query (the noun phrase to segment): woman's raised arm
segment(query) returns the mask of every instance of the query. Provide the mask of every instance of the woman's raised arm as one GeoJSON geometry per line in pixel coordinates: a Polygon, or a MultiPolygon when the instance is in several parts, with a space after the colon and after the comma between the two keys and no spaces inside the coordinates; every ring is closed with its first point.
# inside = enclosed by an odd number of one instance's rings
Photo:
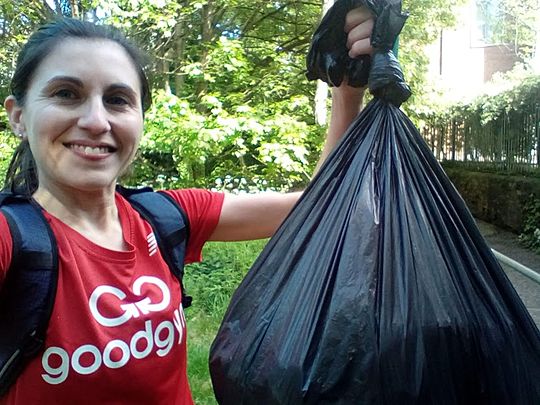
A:
{"type": "MultiPolygon", "coordinates": [[[[283,194],[279,193],[265,193],[241,195],[226,195],[224,201],[220,219],[216,228],[210,239],[224,241],[260,239],[271,236],[277,229],[302,194],[301,192],[283,194]]],[[[330,154],[361,109],[364,89],[352,88],[345,83],[338,87],[332,89],[332,103],[330,123],[326,139],[316,171],[330,154]]],[[[348,13],[345,29],[348,33],[348,45],[351,57],[367,54],[371,54],[370,36],[373,25],[373,20],[366,8],[357,8],[348,13]]]]}

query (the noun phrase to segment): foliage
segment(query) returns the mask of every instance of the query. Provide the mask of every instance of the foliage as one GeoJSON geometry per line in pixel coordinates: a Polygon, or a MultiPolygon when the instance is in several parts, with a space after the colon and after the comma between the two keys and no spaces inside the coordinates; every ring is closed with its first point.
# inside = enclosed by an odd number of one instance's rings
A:
{"type": "Polygon", "coordinates": [[[529,60],[533,55],[535,51],[536,33],[540,16],[540,3],[536,0],[478,0],[477,5],[480,16],[484,22],[483,30],[485,39],[487,43],[496,44],[507,44],[511,45],[516,53],[525,61],[529,60]]]}
{"type": "MultiPolygon", "coordinates": [[[[128,184],[150,184],[156,187],[178,187],[193,186],[246,191],[267,189],[280,190],[302,187],[308,180],[318,157],[325,129],[314,122],[312,102],[316,84],[306,81],[304,59],[315,27],[320,18],[321,3],[300,0],[267,2],[260,0],[171,0],[77,0],[52,0],[45,2],[0,0],[3,22],[0,38],[0,89],[0,97],[6,95],[16,53],[27,36],[39,24],[55,15],[62,14],[120,26],[153,57],[148,67],[153,85],[157,88],[154,107],[147,115],[146,135],[131,174],[127,179],[128,184]]],[[[404,8],[410,10],[411,16],[401,36],[400,58],[407,78],[417,95],[405,107],[412,116],[422,102],[423,78],[427,61],[420,49],[436,37],[441,28],[452,25],[455,21],[453,8],[465,0],[423,0],[419,1],[405,1],[404,8]]]]}
{"type": "Polygon", "coordinates": [[[6,111],[2,109],[0,112],[0,189],[3,185],[3,181],[9,165],[14,150],[18,142],[17,138],[14,136],[8,128],[9,128],[6,111]]]}
{"type": "Polygon", "coordinates": [[[278,190],[300,187],[307,182],[318,153],[324,129],[314,125],[309,94],[311,89],[303,75],[303,54],[297,47],[306,46],[317,15],[312,11],[309,19],[297,18],[318,7],[274,3],[227,1],[214,1],[203,7],[198,2],[186,2],[190,7],[183,7],[179,15],[171,1],[157,12],[149,6],[151,2],[140,1],[136,12],[128,13],[131,2],[124,2],[122,11],[114,13],[116,21],[128,22],[133,14],[145,21],[160,22],[164,16],[177,14],[176,20],[168,18],[169,26],[161,22],[161,35],[151,37],[152,25],[143,25],[136,37],[144,36],[158,51],[157,69],[166,62],[167,69],[155,83],[164,85],[156,94],[154,107],[147,117],[147,135],[130,183],[140,183],[143,178],[157,179],[157,186],[192,186],[239,191],[278,190]],[[206,15],[213,23],[205,29],[202,18],[206,15]],[[187,32],[185,28],[193,28],[197,26],[202,28],[187,32]],[[180,31],[186,34],[174,36],[180,31]]]}
{"type": "Polygon", "coordinates": [[[402,107],[413,121],[418,121],[418,115],[425,107],[430,105],[429,93],[425,77],[427,72],[428,60],[425,50],[426,46],[436,40],[442,29],[456,26],[456,9],[464,4],[467,0],[403,0],[403,7],[410,15],[399,39],[399,60],[403,70],[406,81],[411,88],[413,95],[402,107]]]}
{"type": "MultiPolygon", "coordinates": [[[[214,17],[220,19],[212,27],[212,33],[202,47],[200,42],[185,38],[183,42],[183,63],[171,61],[163,91],[157,91],[155,108],[148,114],[147,135],[131,181],[136,184],[149,177],[155,186],[194,186],[247,191],[268,189],[279,190],[302,187],[308,180],[319,151],[324,130],[314,123],[311,102],[315,87],[304,78],[304,60],[312,31],[321,11],[317,7],[299,2],[251,3],[214,1],[214,17]],[[181,75],[181,86],[173,77],[181,75]]],[[[429,2],[414,2],[409,5],[412,14],[409,31],[403,33],[401,58],[413,68],[408,69],[413,88],[421,86],[427,59],[416,50],[434,38],[441,28],[454,24],[454,17],[447,5],[438,9],[429,2]]],[[[162,54],[169,55],[178,51],[172,44],[175,30],[184,29],[179,22],[174,28],[151,16],[155,11],[148,2],[139,1],[137,13],[130,14],[165,27],[157,37],[148,37],[144,23],[140,33],[162,54]],[[169,39],[165,42],[156,39],[162,36],[169,39]]],[[[189,19],[189,27],[195,27],[204,10],[195,6],[183,10],[181,16],[189,19]]],[[[172,1],[158,11],[163,18],[175,14],[172,1]]],[[[115,10],[115,21],[122,22],[122,13],[115,10]]],[[[415,101],[407,104],[412,111],[415,107],[415,101]]],[[[462,0],[454,0],[451,5],[460,4],[462,0]]],[[[122,12],[127,14],[127,1],[122,12]]]]}
{"type": "Polygon", "coordinates": [[[518,85],[500,92],[494,95],[484,95],[477,98],[470,104],[457,104],[451,107],[449,111],[443,112],[442,116],[457,118],[464,120],[472,120],[483,126],[496,121],[503,115],[509,116],[514,113],[522,112],[524,108],[535,107],[539,101],[538,96],[540,93],[540,76],[536,75],[532,75],[522,78],[518,85]]]}
{"type": "Polygon", "coordinates": [[[476,111],[479,115],[480,119],[483,124],[492,121],[503,112],[509,113],[515,111],[520,111],[524,106],[534,104],[539,101],[538,96],[540,93],[540,76],[536,75],[529,75],[521,78],[518,85],[494,95],[487,95],[479,97],[469,106],[455,106],[455,112],[458,113],[472,111],[476,111]]]}
{"type": "Polygon", "coordinates": [[[456,138],[452,141],[463,146],[465,155],[471,160],[480,160],[486,162],[500,162],[512,170],[521,163],[526,165],[537,164],[538,132],[538,117],[540,86],[540,76],[529,74],[525,76],[521,75],[519,84],[512,87],[508,87],[496,94],[487,94],[479,97],[469,104],[456,104],[447,109],[440,112],[430,112],[421,117],[428,128],[435,129],[440,133],[444,134],[456,127],[456,138]]]}
{"type": "Polygon", "coordinates": [[[294,110],[309,109],[309,99],[298,95],[281,106],[275,104],[266,110],[256,109],[248,105],[231,106],[228,111],[218,97],[212,94],[205,95],[203,100],[210,113],[199,113],[187,100],[183,100],[174,95],[159,91],[156,95],[153,108],[148,112],[145,136],[141,144],[141,163],[135,167],[135,183],[142,177],[153,178],[161,182],[158,186],[184,187],[189,186],[229,188],[231,184],[238,183],[234,188],[246,191],[266,189],[278,190],[306,182],[309,178],[309,155],[316,149],[311,132],[317,127],[309,127],[293,115],[294,110]],[[175,165],[175,170],[168,170],[167,165],[175,165]]]}
{"type": "Polygon", "coordinates": [[[194,263],[187,267],[184,282],[186,289],[194,300],[193,308],[220,319],[223,315],[232,294],[266,243],[266,239],[257,241],[225,243],[217,242],[207,244],[204,250],[205,261],[198,263],[194,263]]]}
{"type": "Polygon", "coordinates": [[[528,202],[524,207],[524,222],[523,231],[519,238],[522,243],[527,247],[530,248],[540,254],[540,198],[537,196],[531,195],[528,202]]]}
{"type": "Polygon", "coordinates": [[[184,281],[187,292],[194,297],[193,306],[186,310],[186,315],[188,327],[188,375],[195,403],[212,405],[216,404],[211,384],[208,367],[208,359],[210,346],[216,334],[232,294],[264,246],[266,240],[245,242],[216,242],[207,244],[204,249],[205,262],[189,265],[186,269],[184,281]]]}

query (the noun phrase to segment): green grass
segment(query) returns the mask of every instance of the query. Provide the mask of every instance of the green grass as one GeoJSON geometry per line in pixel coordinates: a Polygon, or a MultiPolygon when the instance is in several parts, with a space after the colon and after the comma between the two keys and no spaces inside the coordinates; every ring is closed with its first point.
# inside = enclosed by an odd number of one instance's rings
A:
{"type": "Polygon", "coordinates": [[[208,366],[209,349],[211,344],[220,325],[221,318],[215,317],[198,310],[193,311],[187,308],[186,313],[188,328],[188,374],[191,388],[194,400],[197,405],[213,405],[217,403],[214,397],[208,366]]]}
{"type": "Polygon", "coordinates": [[[219,327],[223,316],[226,310],[232,294],[247,272],[267,241],[259,241],[227,243],[208,243],[203,252],[205,260],[201,263],[194,264],[187,267],[184,279],[184,284],[189,295],[193,296],[193,305],[186,310],[188,334],[188,374],[194,401],[197,405],[216,405],[209,373],[208,364],[209,349],[219,327]]]}

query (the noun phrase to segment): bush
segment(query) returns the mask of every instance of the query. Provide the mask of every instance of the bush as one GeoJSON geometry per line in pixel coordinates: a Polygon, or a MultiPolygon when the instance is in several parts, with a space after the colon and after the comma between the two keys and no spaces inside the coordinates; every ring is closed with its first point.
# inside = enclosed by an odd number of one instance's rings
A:
{"type": "Polygon", "coordinates": [[[523,231],[519,238],[524,245],[529,248],[540,254],[540,199],[532,195],[524,208],[524,224],[523,231]]]}

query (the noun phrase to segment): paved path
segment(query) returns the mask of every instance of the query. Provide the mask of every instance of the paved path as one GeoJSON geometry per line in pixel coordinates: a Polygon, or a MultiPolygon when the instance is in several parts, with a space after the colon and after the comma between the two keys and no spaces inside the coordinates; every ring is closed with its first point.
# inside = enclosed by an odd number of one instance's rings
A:
{"type": "Polygon", "coordinates": [[[482,221],[477,220],[477,224],[480,230],[490,247],[515,260],[540,274],[540,255],[522,247],[519,242],[518,235],[501,229],[482,221]]]}
{"type": "MultiPolygon", "coordinates": [[[[477,223],[479,228],[490,247],[510,258],[517,261],[540,274],[540,255],[522,247],[519,243],[517,235],[500,229],[490,224],[477,220],[477,223]]],[[[540,284],[525,276],[514,269],[506,265],[501,265],[528,309],[537,325],[540,329],[540,284]]]]}
{"type": "Polygon", "coordinates": [[[523,301],[536,324],[540,329],[540,285],[529,278],[514,270],[506,265],[502,265],[505,272],[523,301]]]}

